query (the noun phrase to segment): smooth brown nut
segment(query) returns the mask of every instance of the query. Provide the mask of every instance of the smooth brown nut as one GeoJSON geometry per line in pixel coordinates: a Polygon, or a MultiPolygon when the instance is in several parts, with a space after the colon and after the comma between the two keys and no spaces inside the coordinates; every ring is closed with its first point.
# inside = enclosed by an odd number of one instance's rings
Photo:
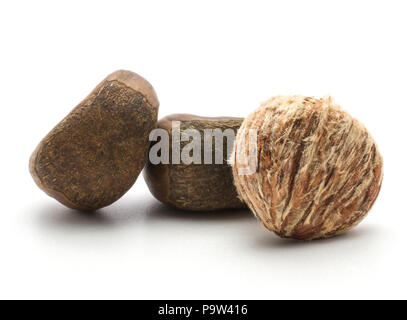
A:
{"type": "MultiPolygon", "coordinates": [[[[238,198],[233,182],[231,168],[227,162],[228,157],[227,150],[227,138],[222,139],[223,153],[220,153],[222,157],[220,165],[215,163],[215,139],[212,140],[212,164],[204,164],[204,129],[221,129],[223,133],[228,129],[233,130],[233,138],[230,152],[232,151],[235,134],[244,119],[238,118],[220,117],[214,118],[183,114],[174,114],[159,120],[157,128],[167,131],[169,138],[169,163],[154,164],[149,160],[143,173],[146,182],[155,199],[179,209],[198,211],[208,211],[224,209],[246,208],[245,204],[238,198]],[[174,164],[172,139],[173,121],[179,121],[179,131],[181,135],[190,129],[195,129],[200,135],[201,148],[199,155],[201,159],[201,164],[193,163],[187,164],[182,162],[174,164]]],[[[179,145],[181,150],[191,142],[182,140],[179,145]]]]}
{"type": "Polygon", "coordinates": [[[104,80],[42,140],[32,155],[30,161],[30,171],[37,185],[48,194],[70,208],[82,210],[94,210],[110,205],[124,195],[134,183],[146,162],[149,145],[149,133],[156,126],[159,103],[153,87],[142,77],[132,72],[120,70],[111,74],[104,80]]]}
{"type": "Polygon", "coordinates": [[[367,214],[379,193],[382,181],[382,158],[373,139],[363,125],[333,103],[331,98],[318,99],[300,96],[278,96],[266,102],[246,118],[238,132],[235,143],[235,152],[231,159],[235,184],[240,195],[263,225],[280,236],[299,239],[312,239],[329,237],[344,232],[357,225],[367,214]],[[257,130],[257,150],[255,157],[258,163],[257,169],[254,173],[245,175],[239,171],[249,163],[243,160],[250,152],[249,129],[257,130]]]}

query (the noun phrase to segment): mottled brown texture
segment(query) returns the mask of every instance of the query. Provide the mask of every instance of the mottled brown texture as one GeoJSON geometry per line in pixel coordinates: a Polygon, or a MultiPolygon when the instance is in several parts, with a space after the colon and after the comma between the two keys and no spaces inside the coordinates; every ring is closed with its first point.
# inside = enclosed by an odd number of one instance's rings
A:
{"type": "Polygon", "coordinates": [[[30,161],[30,171],[37,185],[48,194],[70,208],[82,210],[95,210],[110,205],[124,195],[134,183],[146,162],[149,145],[149,133],[156,126],[159,103],[153,88],[144,78],[130,71],[117,71],[106,78],[42,140],[32,155],[30,161]]]}
{"type": "MultiPolygon", "coordinates": [[[[231,129],[236,133],[241,124],[244,119],[225,117],[213,118],[184,114],[175,114],[161,119],[158,123],[158,127],[167,131],[169,135],[170,164],[161,164],[154,165],[149,161],[143,172],[144,177],[151,192],[160,201],[179,209],[198,211],[210,211],[223,209],[246,208],[246,205],[239,200],[233,182],[231,168],[227,162],[228,157],[226,143],[226,138],[223,139],[223,164],[203,164],[204,154],[204,130],[218,128],[222,130],[231,129]],[[172,157],[172,141],[171,137],[173,121],[180,121],[180,134],[187,129],[195,129],[199,131],[202,137],[201,141],[202,149],[201,155],[202,159],[202,164],[173,164],[172,157]]],[[[180,143],[181,150],[190,141],[185,141],[180,143]]],[[[213,138],[213,148],[212,159],[214,159],[215,147],[213,138]]]]}
{"type": "Polygon", "coordinates": [[[231,158],[235,183],[239,194],[248,205],[256,217],[260,219],[265,227],[283,237],[309,240],[328,237],[344,232],[355,226],[365,217],[372,206],[379,192],[382,181],[382,158],[374,141],[363,125],[333,103],[331,98],[319,99],[300,96],[278,96],[264,103],[245,120],[237,134],[234,153],[231,158]],[[242,162],[238,160],[249,153],[248,136],[249,129],[258,129],[257,148],[258,169],[253,175],[238,175],[242,162]]]}

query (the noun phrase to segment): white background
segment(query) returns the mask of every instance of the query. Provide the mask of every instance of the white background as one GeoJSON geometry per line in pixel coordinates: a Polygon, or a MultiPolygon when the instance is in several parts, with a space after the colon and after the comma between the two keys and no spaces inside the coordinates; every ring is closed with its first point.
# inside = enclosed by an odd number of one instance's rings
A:
{"type": "Polygon", "coordinates": [[[172,1],[2,1],[0,5],[0,78],[1,129],[0,232],[0,298],[218,298],[261,299],[284,298],[406,298],[407,275],[406,146],[407,9],[404,1],[172,1]],[[263,101],[276,94],[332,95],[343,108],[364,123],[377,141],[385,162],[385,177],[383,187],[375,206],[362,224],[348,234],[328,240],[307,243],[280,239],[264,229],[258,221],[246,212],[197,213],[172,210],[163,206],[151,196],[141,175],[133,188],[115,204],[92,215],[80,214],[64,207],[37,188],[28,172],[28,159],[38,142],[107,75],[118,69],[129,69],[142,75],[154,85],[161,103],[160,117],[173,113],[191,113],[207,116],[246,116],[263,101]]]}

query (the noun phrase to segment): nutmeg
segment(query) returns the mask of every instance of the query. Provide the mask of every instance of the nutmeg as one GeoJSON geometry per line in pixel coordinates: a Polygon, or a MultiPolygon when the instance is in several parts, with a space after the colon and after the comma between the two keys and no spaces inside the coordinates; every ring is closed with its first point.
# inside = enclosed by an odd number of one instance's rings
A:
{"type": "Polygon", "coordinates": [[[237,134],[234,152],[231,158],[233,169],[234,182],[240,196],[266,228],[282,237],[308,240],[333,236],[344,232],[355,226],[367,215],[378,195],[382,181],[382,159],[375,142],[364,126],[345,112],[329,98],[320,99],[301,96],[277,96],[264,103],[245,119],[237,134]],[[256,139],[250,139],[250,132],[258,134],[256,139]],[[253,170],[246,171],[248,164],[252,164],[253,170]]]}
{"type": "Polygon", "coordinates": [[[245,204],[238,198],[233,182],[232,172],[227,160],[233,149],[235,135],[243,120],[242,118],[220,117],[212,118],[186,114],[173,114],[158,121],[157,128],[163,134],[159,137],[151,137],[158,142],[153,142],[150,151],[149,160],[143,173],[146,182],[150,190],[156,199],[166,204],[179,209],[197,211],[210,211],[223,209],[246,208],[245,204]],[[154,162],[154,157],[159,153],[160,161],[154,162]],[[209,129],[212,134],[207,134],[209,129]],[[206,146],[211,147],[206,151],[206,146]],[[186,135],[186,139],[181,138],[186,135]],[[182,159],[183,155],[187,159],[182,159]]]}
{"type": "Polygon", "coordinates": [[[151,85],[142,77],[130,71],[117,71],[107,77],[42,140],[32,155],[30,161],[30,171],[37,185],[49,195],[53,197],[68,207],[81,210],[94,210],[111,204],[120,198],[134,183],[145,164],[150,143],[148,138],[150,132],[156,125],[159,103],[155,92],[151,85]]]}

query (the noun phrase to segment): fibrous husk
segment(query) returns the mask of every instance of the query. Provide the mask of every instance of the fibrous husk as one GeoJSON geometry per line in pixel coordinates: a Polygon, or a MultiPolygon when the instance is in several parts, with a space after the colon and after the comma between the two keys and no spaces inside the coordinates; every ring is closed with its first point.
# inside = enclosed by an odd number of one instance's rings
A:
{"type": "Polygon", "coordinates": [[[245,201],[257,218],[259,218],[265,227],[283,237],[302,239],[312,239],[329,237],[344,232],[357,225],[367,214],[379,193],[382,181],[382,158],[372,137],[361,123],[345,112],[329,98],[319,99],[301,96],[277,96],[264,103],[244,121],[236,137],[234,154],[231,158],[235,185],[241,198],[245,201]],[[239,158],[249,154],[249,129],[257,129],[257,151],[256,155],[258,166],[255,173],[248,175],[239,175],[239,158]]]}

